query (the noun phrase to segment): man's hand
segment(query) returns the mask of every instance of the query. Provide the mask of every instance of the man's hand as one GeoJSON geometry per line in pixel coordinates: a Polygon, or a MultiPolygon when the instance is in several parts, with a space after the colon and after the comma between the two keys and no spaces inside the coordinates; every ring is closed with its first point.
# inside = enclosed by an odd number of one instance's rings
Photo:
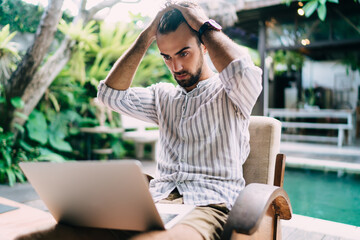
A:
{"type": "Polygon", "coordinates": [[[149,25],[145,28],[144,32],[146,35],[150,43],[150,44],[156,39],[156,35],[160,21],[160,20],[164,13],[170,10],[172,8],[170,7],[166,7],[158,12],[156,16],[149,25]]]}
{"type": "Polygon", "coordinates": [[[116,62],[110,71],[108,75],[105,80],[106,85],[114,89],[121,90],[125,90],[129,88],[139,65],[147,50],[151,44],[156,38],[156,35],[160,20],[163,15],[169,8],[165,8],[159,12],[153,20],[140,34],[135,41],[131,46],[116,62]]]}
{"type": "Polygon", "coordinates": [[[180,3],[178,4],[177,3],[170,5],[170,6],[179,10],[183,15],[185,19],[191,28],[197,32],[198,32],[200,28],[205,22],[209,20],[202,8],[198,5],[193,3],[180,3]]]}

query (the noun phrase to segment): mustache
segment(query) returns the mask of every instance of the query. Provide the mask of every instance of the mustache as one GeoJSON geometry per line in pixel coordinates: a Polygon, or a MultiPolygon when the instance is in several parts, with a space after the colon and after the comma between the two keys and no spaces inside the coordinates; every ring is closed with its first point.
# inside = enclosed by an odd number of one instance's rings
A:
{"type": "Polygon", "coordinates": [[[187,71],[183,71],[179,72],[174,72],[172,73],[176,76],[184,74],[189,74],[189,72],[187,71]]]}

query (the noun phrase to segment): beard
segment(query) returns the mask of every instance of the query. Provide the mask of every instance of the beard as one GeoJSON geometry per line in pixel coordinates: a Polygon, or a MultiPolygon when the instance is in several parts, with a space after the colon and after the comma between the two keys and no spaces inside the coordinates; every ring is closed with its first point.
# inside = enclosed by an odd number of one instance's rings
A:
{"type": "Polygon", "coordinates": [[[184,88],[190,87],[198,83],[200,79],[202,73],[203,59],[204,58],[201,58],[198,65],[196,70],[195,73],[191,73],[191,72],[185,70],[180,72],[174,72],[173,75],[175,79],[180,86],[184,88]],[[184,74],[188,75],[188,78],[184,79],[178,79],[177,77],[178,75],[182,75],[184,74]]]}

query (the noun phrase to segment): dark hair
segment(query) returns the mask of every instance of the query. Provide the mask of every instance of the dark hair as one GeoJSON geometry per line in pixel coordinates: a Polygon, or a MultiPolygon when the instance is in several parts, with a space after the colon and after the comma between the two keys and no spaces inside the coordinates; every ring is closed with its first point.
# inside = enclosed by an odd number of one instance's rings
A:
{"type": "Polygon", "coordinates": [[[181,12],[177,9],[172,9],[168,11],[164,13],[165,14],[161,17],[160,22],[158,28],[159,33],[162,34],[166,34],[174,31],[183,23],[187,23],[181,12]]]}
{"type": "Polygon", "coordinates": [[[158,28],[158,32],[161,34],[165,34],[176,31],[179,26],[183,23],[187,23],[186,24],[196,37],[198,45],[200,46],[201,44],[196,31],[190,27],[181,12],[177,9],[172,9],[166,12],[165,12],[163,16],[161,17],[158,28]]]}

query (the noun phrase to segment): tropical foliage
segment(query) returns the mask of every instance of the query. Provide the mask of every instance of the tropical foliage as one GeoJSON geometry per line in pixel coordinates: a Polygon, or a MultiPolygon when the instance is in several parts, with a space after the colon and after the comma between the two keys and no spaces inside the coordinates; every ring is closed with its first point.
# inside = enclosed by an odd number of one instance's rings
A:
{"type": "MultiPolygon", "coordinates": [[[[96,116],[98,109],[92,102],[96,95],[99,81],[105,78],[114,63],[133,42],[141,30],[136,23],[141,20],[145,22],[148,20],[135,15],[134,22],[126,24],[107,25],[101,22],[89,21],[84,27],[82,23],[68,23],[62,19],[58,28],[60,32],[75,41],[71,58],[64,68],[49,87],[36,108],[28,117],[18,112],[19,117],[27,120],[23,128],[20,124],[17,129],[22,133],[20,138],[15,139],[13,133],[4,131],[4,128],[0,126],[0,182],[6,182],[12,185],[17,181],[24,181],[24,177],[19,169],[18,164],[23,161],[64,161],[68,159],[85,159],[85,136],[80,131],[81,127],[99,126],[99,121],[96,116]]],[[[164,64],[156,46],[152,45],[143,60],[133,82],[133,86],[146,86],[160,81],[175,82],[164,64]]],[[[121,158],[132,153],[133,147],[126,142],[121,141],[121,136],[117,134],[101,134],[92,136],[93,148],[112,148],[116,158],[121,158]]],[[[105,125],[115,127],[121,126],[119,114],[114,113],[106,120],[105,125]]],[[[20,97],[11,99],[12,106],[17,109],[22,109],[24,104],[20,97]]],[[[8,40],[15,34],[9,32],[9,27],[2,29],[8,40]]],[[[0,103],[5,100],[3,91],[0,91],[0,103]]],[[[97,156],[103,159],[108,156],[97,156]]]]}
{"type": "MultiPolygon", "coordinates": [[[[64,161],[64,158],[60,155],[46,148],[39,146],[34,147],[29,144],[24,140],[15,141],[14,134],[11,132],[5,132],[1,126],[0,129],[0,182],[7,182],[12,186],[17,180],[22,182],[24,181],[24,177],[18,165],[20,162],[33,161],[64,161]]],[[[30,118],[28,123],[28,127],[30,135],[35,135],[34,140],[37,136],[38,138],[43,137],[42,133],[40,129],[44,129],[44,122],[42,121],[37,122],[30,118]],[[34,127],[31,126],[37,124],[42,124],[38,128],[39,132],[34,133],[34,127]]],[[[11,104],[17,109],[23,108],[23,102],[18,98],[11,99],[11,104]]],[[[59,130],[56,130],[56,136],[52,136],[55,140],[58,138],[58,134],[59,130]]],[[[23,132],[25,131],[22,126],[18,126],[19,130],[23,132]]],[[[20,116],[21,117],[28,118],[25,116],[20,116]]]]}
{"type": "Polygon", "coordinates": [[[20,60],[20,57],[16,48],[16,44],[14,42],[10,42],[15,35],[17,33],[15,32],[10,33],[9,24],[8,24],[0,30],[0,83],[4,83],[5,79],[9,79],[10,75],[15,68],[16,66],[16,62],[20,60]]]}
{"type": "Polygon", "coordinates": [[[36,6],[37,5],[28,4],[21,0],[2,0],[0,6],[0,25],[5,25],[10,24],[12,31],[35,33],[38,25],[39,25],[40,19],[44,10],[40,5],[36,6]]]}
{"type": "MultiPolygon", "coordinates": [[[[27,4],[27,3],[21,0],[0,0],[0,25],[4,26],[9,24],[11,31],[15,31],[23,33],[35,33],[40,22],[41,17],[44,11],[43,7],[40,5],[27,4]]],[[[68,22],[72,20],[73,17],[71,16],[65,11],[63,14],[63,19],[68,22]]],[[[60,38],[63,36],[59,33],[57,33],[56,38],[60,38]]]]}

